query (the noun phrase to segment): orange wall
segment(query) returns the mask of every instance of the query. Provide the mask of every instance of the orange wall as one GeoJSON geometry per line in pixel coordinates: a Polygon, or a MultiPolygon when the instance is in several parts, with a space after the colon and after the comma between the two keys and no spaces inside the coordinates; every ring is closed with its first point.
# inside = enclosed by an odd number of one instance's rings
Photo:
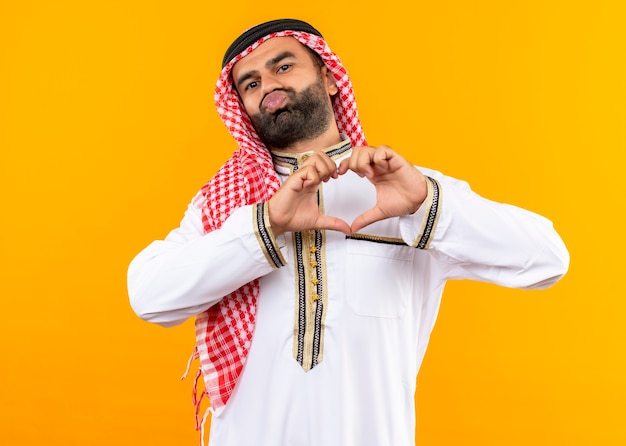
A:
{"type": "Polygon", "coordinates": [[[0,445],[193,445],[197,442],[190,399],[191,380],[179,382],[193,343],[192,323],[168,330],[139,321],[128,306],[125,284],[126,265],[139,250],[177,225],[189,199],[236,147],[213,109],[212,91],[224,49],[242,28],[280,15],[307,19],[319,28],[351,72],[366,133],[371,144],[388,144],[418,163],[467,180],[478,193],[539,212],[551,218],[570,249],[572,261],[568,276],[549,291],[525,292],[468,282],[450,283],[418,384],[418,445],[626,445],[625,285],[623,267],[624,150],[626,146],[625,10],[623,1],[506,1],[386,2],[380,7],[361,2],[237,2],[214,6],[211,1],[0,1],[0,263],[0,445]]]}

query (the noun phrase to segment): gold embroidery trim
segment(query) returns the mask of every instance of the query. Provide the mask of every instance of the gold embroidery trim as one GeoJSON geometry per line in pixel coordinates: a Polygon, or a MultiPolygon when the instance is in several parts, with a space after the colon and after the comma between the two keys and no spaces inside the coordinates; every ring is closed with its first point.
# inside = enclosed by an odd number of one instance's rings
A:
{"type": "MultiPolygon", "coordinates": [[[[295,248],[295,284],[296,294],[295,298],[293,355],[305,371],[309,371],[323,360],[324,348],[324,331],[328,300],[327,286],[326,255],[325,251],[326,235],[324,230],[310,230],[299,233],[294,233],[293,238],[295,248]]],[[[320,196],[320,208],[323,208],[321,201],[320,196]]]]}

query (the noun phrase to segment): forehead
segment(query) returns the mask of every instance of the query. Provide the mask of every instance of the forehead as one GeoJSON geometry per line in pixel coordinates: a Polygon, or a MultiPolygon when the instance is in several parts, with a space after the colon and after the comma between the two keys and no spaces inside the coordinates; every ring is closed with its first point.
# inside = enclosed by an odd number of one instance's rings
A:
{"type": "Polygon", "coordinates": [[[306,47],[294,38],[286,36],[271,38],[260,45],[250,53],[233,65],[232,72],[233,78],[237,78],[237,73],[241,73],[256,70],[261,70],[265,65],[269,61],[277,55],[287,51],[299,58],[305,56],[309,58],[306,47]]]}

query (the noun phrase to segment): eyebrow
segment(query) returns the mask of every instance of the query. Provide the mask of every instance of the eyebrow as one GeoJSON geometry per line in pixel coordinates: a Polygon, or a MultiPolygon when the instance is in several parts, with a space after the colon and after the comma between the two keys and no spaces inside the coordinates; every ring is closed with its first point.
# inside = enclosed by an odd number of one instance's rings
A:
{"type": "MultiPolygon", "coordinates": [[[[285,51],[270,59],[265,63],[265,68],[269,69],[273,66],[277,65],[279,63],[283,60],[291,57],[296,58],[295,54],[289,51],[285,51]]],[[[259,74],[259,70],[252,70],[241,75],[237,80],[236,84],[238,91],[242,84],[247,80],[259,74]]]]}

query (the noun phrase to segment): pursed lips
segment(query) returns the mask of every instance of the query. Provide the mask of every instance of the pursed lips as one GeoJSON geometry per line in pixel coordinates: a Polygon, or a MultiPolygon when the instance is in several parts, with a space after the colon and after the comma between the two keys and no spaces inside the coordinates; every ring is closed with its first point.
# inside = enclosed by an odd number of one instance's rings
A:
{"type": "Polygon", "coordinates": [[[267,113],[272,113],[279,109],[286,101],[288,99],[288,95],[283,91],[274,91],[265,96],[262,102],[262,106],[267,113]]]}

